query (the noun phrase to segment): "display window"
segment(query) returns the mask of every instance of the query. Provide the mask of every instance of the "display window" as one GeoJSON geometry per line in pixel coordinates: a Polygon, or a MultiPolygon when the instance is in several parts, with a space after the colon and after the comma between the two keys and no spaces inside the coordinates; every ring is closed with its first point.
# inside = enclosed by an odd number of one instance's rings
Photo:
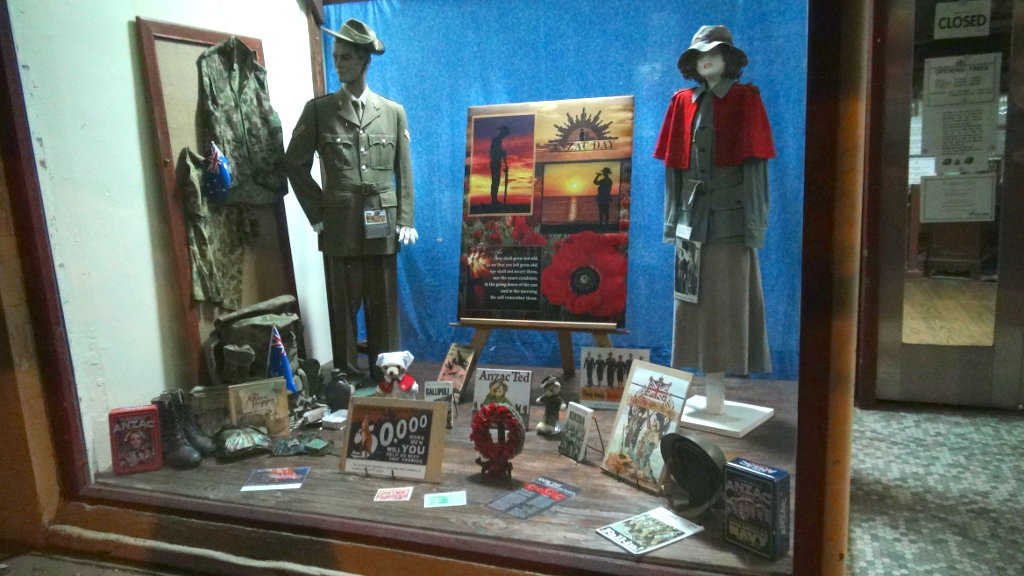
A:
{"type": "MultiPolygon", "coordinates": [[[[416,2],[214,3],[222,15],[148,1],[88,13],[95,25],[55,55],[46,31],[85,17],[83,5],[55,13],[29,2],[8,2],[25,109],[23,155],[34,159],[36,176],[23,194],[46,216],[31,231],[46,251],[27,260],[39,270],[42,353],[55,362],[49,377],[63,484],[62,524],[247,557],[372,574],[427,565],[443,573],[653,573],[816,574],[823,518],[823,393],[805,388],[829,370],[827,295],[826,273],[809,279],[804,263],[823,246],[806,246],[807,178],[822,172],[808,147],[834,138],[826,123],[807,128],[823,103],[808,96],[809,41],[821,32],[807,3],[698,3],[534,2],[416,2]],[[97,167],[97,141],[118,157],[97,167]]],[[[830,236],[830,220],[811,239],[830,236]]]]}

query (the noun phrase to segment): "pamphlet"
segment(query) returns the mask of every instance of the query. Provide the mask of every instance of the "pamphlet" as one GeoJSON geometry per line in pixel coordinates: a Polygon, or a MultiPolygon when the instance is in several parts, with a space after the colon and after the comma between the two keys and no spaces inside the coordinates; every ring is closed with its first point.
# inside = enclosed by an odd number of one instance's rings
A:
{"type": "Polygon", "coordinates": [[[667,545],[702,531],[703,527],[676,515],[664,507],[660,507],[612,524],[607,525],[596,530],[600,534],[633,554],[642,554],[667,545]]]}
{"type": "Polygon", "coordinates": [[[579,493],[580,489],[572,485],[542,476],[518,489],[492,501],[487,505],[490,507],[521,519],[529,518],[579,493]]]}
{"type": "Polygon", "coordinates": [[[300,467],[274,468],[259,469],[252,472],[241,491],[283,490],[300,488],[311,469],[310,465],[300,467]]]}

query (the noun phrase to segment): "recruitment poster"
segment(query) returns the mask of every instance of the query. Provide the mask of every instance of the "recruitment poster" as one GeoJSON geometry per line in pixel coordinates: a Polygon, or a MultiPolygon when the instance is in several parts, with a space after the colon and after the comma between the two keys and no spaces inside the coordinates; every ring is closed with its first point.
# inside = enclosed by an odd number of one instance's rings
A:
{"type": "Polygon", "coordinates": [[[633,96],[597,98],[470,107],[468,116],[459,301],[459,319],[487,319],[610,323],[621,328],[625,324],[631,164],[633,131],[633,96]]]}

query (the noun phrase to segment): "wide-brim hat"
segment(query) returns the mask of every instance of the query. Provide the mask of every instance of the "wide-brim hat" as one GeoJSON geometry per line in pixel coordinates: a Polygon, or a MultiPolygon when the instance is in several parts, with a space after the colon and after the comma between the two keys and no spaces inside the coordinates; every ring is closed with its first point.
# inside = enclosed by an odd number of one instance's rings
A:
{"type": "Polygon", "coordinates": [[[683,70],[685,64],[689,61],[695,59],[700,55],[720,46],[734,54],[739,59],[740,67],[745,67],[748,63],[748,58],[742,50],[733,45],[733,39],[732,34],[727,27],[720,25],[707,25],[700,28],[691,41],[691,46],[680,55],[677,65],[679,69],[683,70]]]}
{"type": "Polygon", "coordinates": [[[322,26],[322,30],[344,41],[367,48],[373,55],[380,55],[385,52],[385,48],[382,42],[377,36],[374,30],[362,22],[356,19],[348,19],[336,32],[322,26]]]}

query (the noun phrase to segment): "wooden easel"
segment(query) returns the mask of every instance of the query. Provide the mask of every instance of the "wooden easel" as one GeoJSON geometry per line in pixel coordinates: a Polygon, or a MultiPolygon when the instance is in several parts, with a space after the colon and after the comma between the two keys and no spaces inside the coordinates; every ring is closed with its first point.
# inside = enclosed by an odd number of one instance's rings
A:
{"type": "Polygon", "coordinates": [[[472,379],[472,374],[492,331],[496,328],[518,330],[553,331],[557,333],[563,372],[565,376],[575,375],[575,362],[571,336],[573,332],[588,332],[592,334],[596,347],[612,348],[610,334],[626,334],[627,332],[610,323],[577,323],[487,319],[464,319],[450,325],[454,327],[470,327],[475,329],[470,345],[474,353],[467,371],[467,380],[472,379]]]}

